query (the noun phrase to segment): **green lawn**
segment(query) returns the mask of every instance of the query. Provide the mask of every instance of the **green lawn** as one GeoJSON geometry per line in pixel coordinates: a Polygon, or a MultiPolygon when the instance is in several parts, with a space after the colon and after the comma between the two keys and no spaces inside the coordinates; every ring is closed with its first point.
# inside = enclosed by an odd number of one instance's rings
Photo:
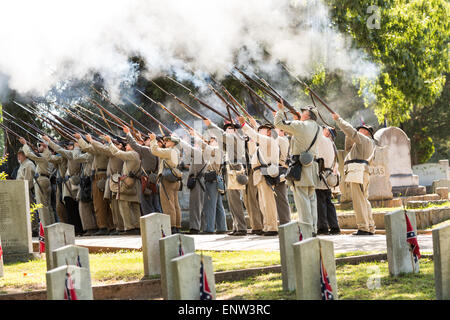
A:
{"type": "MultiPolygon", "coordinates": [[[[357,265],[337,265],[337,271],[339,295],[341,299],[434,299],[433,264],[430,259],[421,259],[421,272],[417,275],[411,275],[393,278],[388,275],[387,262],[364,263],[357,265]],[[381,289],[375,290],[368,290],[366,284],[370,269],[378,266],[381,277],[381,289]]],[[[142,253],[138,251],[122,251],[114,253],[108,253],[90,254],[90,260],[91,274],[93,285],[120,283],[141,280],[143,275],[142,253]]],[[[295,294],[282,292],[281,287],[281,274],[268,274],[235,282],[227,282],[217,284],[218,299],[295,299],[295,294]]],[[[45,290],[45,274],[46,268],[45,259],[25,263],[5,264],[4,269],[4,277],[0,279],[0,294],[39,290],[45,290]]],[[[226,252],[203,251],[203,255],[212,256],[215,271],[233,270],[276,265],[280,264],[279,251],[270,251],[256,250],[254,251],[238,251],[226,252]]],[[[374,253],[370,252],[355,251],[337,254],[336,258],[374,253]]]]}
{"type": "MultiPolygon", "coordinates": [[[[411,274],[394,277],[389,276],[388,267],[387,262],[382,262],[364,263],[357,265],[337,265],[338,299],[345,300],[426,300],[435,299],[434,276],[434,268],[432,260],[423,258],[421,261],[419,274],[411,274]],[[379,278],[379,286],[377,286],[376,278],[379,278]]],[[[283,292],[282,287],[281,274],[277,273],[273,273],[252,277],[241,281],[231,282],[224,282],[216,284],[217,296],[218,299],[260,300],[269,299],[296,299],[295,292],[283,292]]]]}

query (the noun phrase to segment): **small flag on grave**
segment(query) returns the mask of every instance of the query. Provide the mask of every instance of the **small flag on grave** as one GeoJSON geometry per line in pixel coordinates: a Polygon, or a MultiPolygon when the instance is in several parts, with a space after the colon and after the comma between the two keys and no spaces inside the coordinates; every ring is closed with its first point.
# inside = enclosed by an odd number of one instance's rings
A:
{"type": "Polygon", "coordinates": [[[405,217],[407,229],[407,242],[410,244],[412,253],[414,258],[414,262],[417,263],[421,256],[416,234],[406,213],[405,211],[405,217]]]}
{"type": "Polygon", "coordinates": [[[298,227],[299,233],[299,241],[302,241],[303,239],[302,230],[301,232],[300,226],[298,227]]]}
{"type": "Polygon", "coordinates": [[[161,227],[161,237],[163,238],[167,237],[166,236],[164,232],[162,224],[161,227]]]}
{"type": "Polygon", "coordinates": [[[39,222],[39,253],[41,254],[45,252],[45,235],[43,227],[42,222],[39,222]]]}
{"type": "Polygon", "coordinates": [[[1,242],[0,243],[0,260],[2,258],[3,252],[1,242]]]}
{"type": "Polygon", "coordinates": [[[200,262],[200,300],[212,300],[212,295],[207,279],[206,273],[204,269],[203,257],[202,255],[200,262]]]}
{"type": "Polygon", "coordinates": [[[77,261],[76,265],[81,268],[82,267],[80,259],[80,258],[79,254],[77,257],[77,261]]]}
{"type": "Polygon", "coordinates": [[[68,271],[66,272],[65,283],[64,300],[77,300],[77,296],[70,273],[68,271]]]}
{"type": "Polygon", "coordinates": [[[321,249],[320,250],[320,276],[321,288],[322,300],[334,300],[334,298],[328,276],[323,261],[321,249]]]}

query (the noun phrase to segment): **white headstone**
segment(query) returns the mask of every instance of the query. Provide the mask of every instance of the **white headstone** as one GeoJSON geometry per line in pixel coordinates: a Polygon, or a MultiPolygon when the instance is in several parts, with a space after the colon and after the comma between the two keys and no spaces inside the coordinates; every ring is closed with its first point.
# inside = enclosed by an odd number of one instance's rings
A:
{"type": "Polygon", "coordinates": [[[412,167],[414,174],[418,175],[420,184],[426,186],[431,186],[435,180],[450,180],[449,174],[450,170],[449,169],[448,160],[442,160],[437,163],[428,163],[416,165],[412,167]]]}
{"type": "Polygon", "coordinates": [[[4,276],[3,265],[3,257],[2,246],[1,235],[0,237],[0,277],[3,277],[4,276]]]}
{"type": "Polygon", "coordinates": [[[80,266],[89,270],[90,272],[89,255],[89,249],[83,247],[72,245],[69,245],[53,250],[53,256],[54,268],[66,265],[75,265],[80,266]]]}
{"type": "Polygon", "coordinates": [[[156,275],[161,273],[159,240],[163,237],[163,233],[167,236],[171,235],[170,215],[158,213],[152,213],[147,215],[140,217],[140,226],[142,241],[142,245],[144,269],[144,275],[149,276],[156,275]]]}
{"type": "Polygon", "coordinates": [[[27,260],[33,257],[33,252],[31,228],[30,207],[28,187],[28,181],[18,180],[6,180],[0,182],[0,233],[2,238],[4,261],[10,261],[27,260]]]}
{"type": "Polygon", "coordinates": [[[56,267],[53,258],[53,251],[59,248],[69,245],[75,245],[75,233],[74,226],[69,224],[61,223],[56,223],[48,226],[44,227],[45,243],[45,251],[47,267],[47,270],[50,270],[56,267]]]}
{"type": "MultiPolygon", "coordinates": [[[[398,211],[387,213],[384,216],[386,235],[388,265],[390,274],[395,276],[404,273],[419,273],[419,263],[414,261],[410,245],[407,241],[407,228],[405,215],[403,210],[398,210],[398,211]]],[[[408,218],[417,237],[416,219],[415,212],[411,211],[407,211],[408,218]]]]}
{"type": "Polygon", "coordinates": [[[411,147],[410,140],[404,131],[397,127],[389,127],[387,128],[383,128],[377,131],[374,136],[379,143],[380,146],[387,146],[388,150],[387,164],[386,166],[390,174],[390,180],[393,187],[414,186],[418,186],[419,182],[417,175],[414,175],[411,166],[411,152],[410,154],[411,147]]]}
{"type": "Polygon", "coordinates": [[[160,250],[161,272],[161,280],[162,296],[164,299],[173,300],[174,298],[173,266],[170,261],[175,258],[180,256],[180,245],[183,254],[194,253],[195,251],[195,243],[193,238],[185,235],[180,234],[176,234],[160,239],[159,242],[160,250]]]}
{"type": "Polygon", "coordinates": [[[302,239],[305,240],[312,237],[312,225],[296,221],[295,221],[279,226],[279,242],[281,263],[282,275],[282,280],[283,290],[287,291],[291,291],[295,290],[295,277],[294,258],[294,254],[292,245],[300,241],[300,229],[302,234],[302,239]]]}
{"type": "Polygon", "coordinates": [[[432,230],[433,246],[433,256],[434,266],[435,282],[436,296],[437,300],[450,300],[450,225],[446,225],[432,230]]]}
{"type": "Polygon", "coordinates": [[[371,166],[369,168],[370,173],[369,184],[369,200],[384,200],[393,199],[392,188],[390,177],[389,167],[386,165],[388,164],[389,150],[387,146],[381,147],[377,146],[371,166]]]}
{"type": "MultiPolygon", "coordinates": [[[[172,259],[171,264],[173,264],[173,275],[175,291],[174,300],[200,300],[200,266],[201,256],[194,253],[190,253],[177,258],[172,259]]],[[[208,256],[203,256],[204,268],[206,274],[206,278],[213,298],[214,300],[216,297],[215,280],[212,261],[212,258],[208,256]]]]}
{"type": "Polygon", "coordinates": [[[334,299],[338,299],[337,289],[336,268],[334,252],[334,246],[332,241],[325,240],[317,238],[312,238],[293,244],[295,264],[296,294],[298,300],[322,300],[320,269],[321,271],[320,256],[320,252],[322,252],[323,263],[326,270],[334,299]]]}
{"type": "Polygon", "coordinates": [[[77,300],[93,300],[93,293],[91,283],[91,278],[88,269],[84,268],[80,268],[76,266],[71,265],[67,266],[62,266],[51,270],[46,272],[47,294],[47,300],[64,300],[65,285],[66,277],[66,273],[69,273],[72,280],[73,286],[76,292],[77,300]]]}

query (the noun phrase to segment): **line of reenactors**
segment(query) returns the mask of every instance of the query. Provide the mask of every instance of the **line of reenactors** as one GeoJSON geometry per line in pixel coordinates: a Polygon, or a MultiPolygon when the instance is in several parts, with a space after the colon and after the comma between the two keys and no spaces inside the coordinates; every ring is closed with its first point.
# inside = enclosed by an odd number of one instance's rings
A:
{"type": "MultiPolygon", "coordinates": [[[[181,232],[181,212],[178,194],[182,187],[184,170],[188,171],[186,185],[190,191],[189,204],[189,233],[194,234],[228,233],[235,236],[247,235],[247,224],[244,213],[244,207],[250,218],[251,234],[272,236],[277,234],[278,226],[291,221],[291,208],[288,199],[288,187],[292,192],[299,220],[312,226],[315,234],[339,234],[340,230],[334,206],[331,200],[332,189],[338,186],[340,179],[337,168],[336,132],[332,127],[318,125],[317,121],[319,114],[315,107],[308,106],[300,109],[292,120],[288,120],[284,104],[280,101],[272,123],[260,123],[250,116],[239,116],[236,123],[226,122],[221,128],[206,117],[203,121],[207,131],[202,136],[191,129],[185,136],[173,134],[158,137],[152,132],[144,139],[134,137],[129,127],[123,126],[124,135],[112,137],[104,135],[101,142],[88,134],[73,133],[74,142],[55,141],[43,135],[44,143],[40,143],[35,153],[22,137],[23,146],[18,153],[19,167],[16,178],[29,180],[30,192],[36,203],[40,203],[39,218],[44,226],[58,221],[73,224],[78,235],[102,235],[139,234],[140,216],[154,212],[162,212],[171,216],[172,234],[181,232]],[[232,218],[232,230],[228,230],[223,198],[232,218]]],[[[345,176],[342,181],[349,183],[358,227],[357,235],[371,235],[376,231],[368,198],[369,166],[375,150],[372,128],[365,125],[355,128],[333,112],[333,118],[352,146],[345,160],[345,176]]]]}

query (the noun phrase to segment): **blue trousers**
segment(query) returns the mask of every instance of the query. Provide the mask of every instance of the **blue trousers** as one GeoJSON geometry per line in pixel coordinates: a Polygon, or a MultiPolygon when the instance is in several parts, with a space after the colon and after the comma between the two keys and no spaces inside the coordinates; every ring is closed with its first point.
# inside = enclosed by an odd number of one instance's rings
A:
{"type": "Polygon", "coordinates": [[[228,230],[227,229],[225,212],[224,210],[222,196],[218,191],[217,186],[217,181],[212,182],[205,182],[205,191],[204,200],[203,213],[205,217],[205,232],[214,232],[215,229],[219,232],[228,230]]]}

